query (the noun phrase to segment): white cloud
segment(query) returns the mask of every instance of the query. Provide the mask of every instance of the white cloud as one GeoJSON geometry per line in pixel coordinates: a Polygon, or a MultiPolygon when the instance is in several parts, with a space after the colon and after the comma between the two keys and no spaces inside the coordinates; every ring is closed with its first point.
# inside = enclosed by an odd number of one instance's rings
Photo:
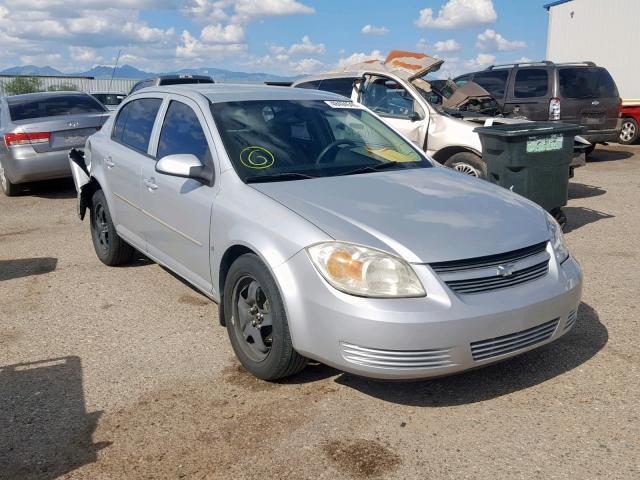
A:
{"type": "Polygon", "coordinates": [[[496,58],[495,55],[484,53],[479,53],[475,59],[466,60],[465,65],[470,68],[483,68],[493,64],[496,58]]]}
{"type": "Polygon", "coordinates": [[[497,16],[491,0],[448,0],[448,2],[439,9],[438,16],[434,18],[433,11],[430,7],[420,10],[419,18],[415,22],[418,27],[427,28],[453,29],[492,23],[496,21],[497,16]]]}
{"type": "Polygon", "coordinates": [[[514,64],[515,63],[527,63],[532,62],[532,59],[529,58],[525,56],[523,56],[519,58],[521,59],[515,60],[514,64]]]}
{"type": "Polygon", "coordinates": [[[244,43],[209,43],[193,36],[191,33],[185,30],[181,36],[181,43],[176,48],[176,56],[179,58],[186,58],[200,61],[217,59],[217,60],[244,53],[247,51],[247,45],[244,43]]]}
{"type": "Polygon", "coordinates": [[[486,29],[485,31],[477,36],[476,48],[485,51],[509,51],[521,48],[525,48],[527,46],[526,42],[517,40],[513,41],[510,41],[492,29],[486,29]]]}
{"type": "Polygon", "coordinates": [[[294,44],[288,47],[277,45],[270,45],[269,48],[270,53],[274,55],[279,56],[283,59],[291,57],[297,57],[307,55],[323,55],[326,51],[325,45],[321,43],[317,44],[313,43],[308,35],[305,35],[302,39],[302,43],[294,44]]]}
{"type": "Polygon", "coordinates": [[[209,25],[203,28],[201,32],[201,40],[207,43],[214,44],[230,44],[243,43],[245,34],[243,27],[239,25],[229,24],[223,27],[220,23],[216,25],[209,25]]]}
{"type": "Polygon", "coordinates": [[[437,52],[451,52],[458,51],[462,48],[459,43],[453,39],[449,39],[444,41],[439,41],[434,44],[434,47],[437,52]]]}
{"type": "Polygon", "coordinates": [[[369,54],[365,53],[354,53],[349,56],[345,58],[340,58],[337,66],[341,68],[347,66],[359,63],[370,60],[384,60],[385,57],[380,50],[372,50],[369,54]]]}
{"type": "Polygon", "coordinates": [[[98,63],[104,60],[101,56],[98,55],[96,50],[92,48],[88,47],[74,46],[70,46],[69,49],[70,56],[73,60],[85,65],[98,63]]]}
{"type": "Polygon", "coordinates": [[[383,35],[389,32],[388,28],[384,26],[375,26],[368,24],[361,29],[361,33],[366,34],[379,35],[383,35]]]}
{"type": "Polygon", "coordinates": [[[285,54],[272,55],[268,54],[261,57],[255,57],[251,56],[241,63],[246,67],[250,67],[253,71],[257,68],[270,70],[283,75],[304,75],[316,73],[327,69],[327,66],[320,60],[312,58],[304,58],[295,60],[291,60],[289,56],[285,54]]]}
{"type": "Polygon", "coordinates": [[[420,38],[418,42],[416,44],[416,49],[423,52],[427,52],[429,47],[427,42],[424,38],[420,38]]]}
{"type": "Polygon", "coordinates": [[[181,10],[187,15],[198,20],[218,22],[229,19],[234,23],[246,23],[255,19],[267,17],[315,13],[315,9],[296,0],[187,0],[181,10]]]}

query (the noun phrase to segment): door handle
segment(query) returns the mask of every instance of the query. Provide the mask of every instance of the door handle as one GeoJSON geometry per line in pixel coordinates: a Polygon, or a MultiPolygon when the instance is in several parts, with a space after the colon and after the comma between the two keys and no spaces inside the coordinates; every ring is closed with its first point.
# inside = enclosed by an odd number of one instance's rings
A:
{"type": "Polygon", "coordinates": [[[148,177],[150,178],[144,178],[143,180],[143,184],[151,191],[155,190],[159,187],[158,186],[155,182],[155,179],[152,177],[148,177]]]}
{"type": "Polygon", "coordinates": [[[104,161],[105,166],[109,169],[113,168],[115,165],[115,164],[110,156],[105,156],[103,161],[104,161]]]}

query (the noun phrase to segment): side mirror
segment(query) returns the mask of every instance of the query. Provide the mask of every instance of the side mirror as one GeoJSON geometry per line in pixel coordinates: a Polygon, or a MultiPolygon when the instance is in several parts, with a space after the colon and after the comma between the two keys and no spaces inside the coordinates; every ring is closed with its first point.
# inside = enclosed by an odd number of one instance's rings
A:
{"type": "Polygon", "coordinates": [[[207,184],[212,184],[213,176],[213,170],[209,167],[204,166],[196,156],[191,154],[175,154],[168,155],[160,159],[156,164],[155,168],[156,172],[163,174],[177,177],[194,179],[207,184]]]}

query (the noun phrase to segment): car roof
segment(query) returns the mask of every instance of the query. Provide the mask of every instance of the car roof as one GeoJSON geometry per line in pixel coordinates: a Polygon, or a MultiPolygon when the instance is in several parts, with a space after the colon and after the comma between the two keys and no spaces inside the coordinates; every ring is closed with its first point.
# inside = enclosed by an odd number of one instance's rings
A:
{"type": "Polygon", "coordinates": [[[267,100],[345,100],[342,96],[330,92],[308,89],[262,85],[258,84],[187,84],[149,87],[137,91],[131,96],[154,92],[179,94],[193,96],[203,96],[213,103],[236,101],[267,100]]]}

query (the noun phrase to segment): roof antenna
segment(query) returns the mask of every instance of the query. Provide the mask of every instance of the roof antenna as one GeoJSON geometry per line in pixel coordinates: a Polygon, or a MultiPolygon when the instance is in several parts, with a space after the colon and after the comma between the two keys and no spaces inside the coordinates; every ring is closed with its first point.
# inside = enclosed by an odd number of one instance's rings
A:
{"type": "Polygon", "coordinates": [[[107,90],[110,91],[113,78],[118,64],[120,55],[121,54],[121,50],[119,50],[115,64],[113,68],[111,76],[107,90]]]}

